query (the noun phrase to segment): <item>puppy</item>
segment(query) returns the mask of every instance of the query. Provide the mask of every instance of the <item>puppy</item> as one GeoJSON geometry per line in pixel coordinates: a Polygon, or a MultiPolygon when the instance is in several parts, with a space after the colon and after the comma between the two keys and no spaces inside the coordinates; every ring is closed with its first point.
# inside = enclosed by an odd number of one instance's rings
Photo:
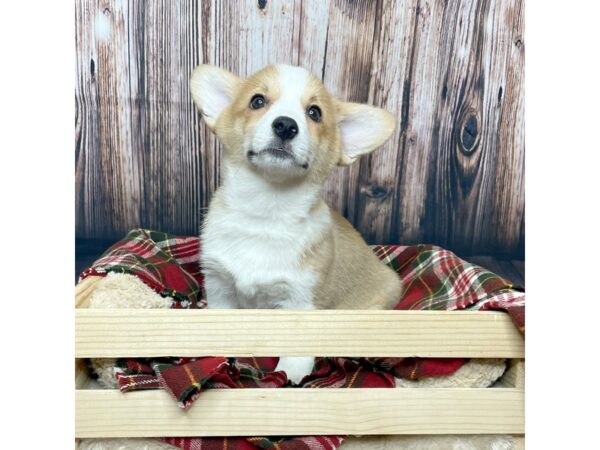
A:
{"type": "MultiPolygon", "coordinates": [[[[394,116],[380,108],[341,101],[327,92],[320,80],[302,68],[283,65],[268,66],[245,80],[215,66],[201,65],[194,70],[190,82],[192,96],[207,125],[224,145],[222,184],[214,195],[203,225],[201,259],[209,308],[358,309],[391,309],[400,299],[402,288],[397,274],[379,261],[356,230],[340,215],[328,207],[322,199],[323,184],[335,165],[348,165],[383,144],[391,135],[395,126],[394,116]]],[[[297,383],[313,369],[314,357],[282,357],[276,369],[285,371],[292,382],[297,383]]]]}

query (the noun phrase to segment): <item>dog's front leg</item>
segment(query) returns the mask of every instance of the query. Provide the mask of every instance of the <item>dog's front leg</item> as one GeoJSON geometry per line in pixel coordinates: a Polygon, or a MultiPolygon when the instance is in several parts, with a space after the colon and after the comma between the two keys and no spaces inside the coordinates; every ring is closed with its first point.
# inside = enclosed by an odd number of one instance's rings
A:
{"type": "MultiPolygon", "coordinates": [[[[299,384],[303,378],[311,373],[314,367],[315,358],[312,356],[303,356],[295,357],[280,357],[278,364],[275,371],[285,371],[288,379],[295,384],[299,384]]],[[[297,295],[292,295],[286,300],[277,303],[278,308],[293,310],[301,310],[314,309],[314,305],[306,299],[311,297],[308,292],[302,292],[297,295]]]]}
{"type": "Polygon", "coordinates": [[[239,308],[236,292],[235,283],[232,277],[223,271],[207,270],[205,268],[204,275],[204,282],[207,304],[207,308],[214,309],[235,309],[239,308]]]}
{"type": "Polygon", "coordinates": [[[315,358],[311,356],[307,357],[281,357],[274,371],[285,371],[288,378],[291,381],[295,384],[299,384],[303,378],[311,373],[314,367],[315,358]]]}

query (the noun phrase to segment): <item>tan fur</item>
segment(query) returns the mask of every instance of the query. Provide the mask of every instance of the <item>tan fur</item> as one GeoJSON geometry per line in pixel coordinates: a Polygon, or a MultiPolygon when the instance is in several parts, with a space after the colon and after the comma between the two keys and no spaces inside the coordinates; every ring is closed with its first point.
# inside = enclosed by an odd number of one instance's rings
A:
{"type": "MultiPolygon", "coordinates": [[[[399,300],[402,290],[399,279],[395,272],[380,262],[356,230],[338,213],[331,211],[331,228],[315,239],[306,251],[300,266],[314,268],[319,275],[313,294],[314,307],[320,309],[390,309],[399,300]]],[[[383,109],[352,103],[344,102],[331,96],[320,81],[314,75],[310,75],[300,99],[303,109],[316,104],[322,110],[322,121],[317,123],[307,119],[313,158],[310,168],[304,176],[274,181],[283,190],[292,189],[302,184],[307,185],[322,186],[334,166],[351,164],[361,155],[374,150],[389,138],[395,127],[395,118],[383,109]],[[376,117],[378,128],[373,129],[368,144],[358,152],[344,152],[340,129],[341,123],[366,110],[371,117],[376,117]]],[[[215,77],[225,84],[223,91],[230,93],[231,101],[218,117],[204,117],[208,125],[216,134],[225,147],[225,163],[234,169],[257,170],[249,165],[244,147],[245,140],[254,133],[258,121],[281,96],[286,88],[278,83],[278,66],[269,66],[243,80],[221,69],[204,65],[197,68],[192,75],[191,88],[194,99],[202,111],[207,101],[203,96],[201,80],[207,77],[215,77]],[[266,107],[256,110],[249,108],[250,101],[255,94],[264,95],[267,101],[266,107]]],[[[309,206],[311,213],[328,208],[320,197],[314,199],[309,206]]],[[[209,208],[214,211],[226,207],[218,190],[209,208]]]]}
{"type": "MultiPolygon", "coordinates": [[[[226,109],[216,122],[213,129],[223,144],[230,160],[237,165],[246,163],[245,155],[239,151],[242,145],[243,137],[254,131],[254,127],[258,119],[268,111],[269,106],[279,99],[282,87],[277,83],[277,70],[275,66],[268,66],[246,79],[236,79],[234,83],[234,99],[230,107],[226,109]],[[254,94],[265,94],[269,101],[266,108],[258,110],[252,110],[247,107],[254,94]]],[[[343,103],[333,98],[327,91],[321,82],[313,75],[302,99],[304,107],[317,103],[323,113],[323,122],[318,124],[309,121],[309,129],[320,150],[316,154],[316,161],[308,176],[309,181],[320,184],[324,182],[335,164],[348,164],[347,159],[341,152],[337,124],[343,113],[352,111],[356,107],[361,105],[343,103]]],[[[393,116],[388,113],[388,117],[392,120],[391,131],[394,127],[393,116]]],[[[204,66],[200,66],[195,72],[199,70],[204,66]]]]}
{"type": "Polygon", "coordinates": [[[307,263],[317,268],[321,276],[314,292],[314,301],[316,309],[392,309],[401,297],[402,289],[398,276],[394,271],[380,261],[366,244],[364,240],[348,221],[336,212],[332,211],[334,222],[330,235],[315,246],[313,251],[307,258],[307,263]]]}

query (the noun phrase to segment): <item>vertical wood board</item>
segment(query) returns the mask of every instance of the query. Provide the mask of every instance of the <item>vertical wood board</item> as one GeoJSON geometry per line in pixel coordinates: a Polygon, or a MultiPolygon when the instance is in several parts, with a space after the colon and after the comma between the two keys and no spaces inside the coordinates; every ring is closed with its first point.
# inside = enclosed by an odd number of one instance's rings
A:
{"type": "Polygon", "coordinates": [[[301,65],[319,76],[334,94],[350,101],[366,102],[389,109],[399,120],[390,142],[349,168],[336,168],[325,186],[324,197],[330,205],[348,218],[370,243],[435,243],[463,255],[483,254],[524,259],[524,179],[523,86],[524,50],[523,0],[454,0],[449,2],[372,0],[281,0],[224,2],[215,0],[189,0],[136,2],[132,0],[77,0],[76,5],[76,231],[78,237],[117,239],[130,229],[139,226],[180,234],[197,234],[211,196],[220,183],[220,145],[202,123],[189,95],[188,78],[196,64],[213,63],[245,77],[271,62],[301,65]]]}

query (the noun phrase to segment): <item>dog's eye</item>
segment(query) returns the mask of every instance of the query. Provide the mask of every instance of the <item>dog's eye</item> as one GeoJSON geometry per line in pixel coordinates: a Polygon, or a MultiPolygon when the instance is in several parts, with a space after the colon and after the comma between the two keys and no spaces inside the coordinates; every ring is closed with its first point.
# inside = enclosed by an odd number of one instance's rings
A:
{"type": "Polygon", "coordinates": [[[315,122],[319,122],[321,121],[321,117],[322,115],[321,110],[318,106],[314,105],[313,105],[308,108],[307,113],[311,119],[315,122]]]}
{"type": "Polygon", "coordinates": [[[250,102],[250,108],[253,109],[258,109],[263,108],[266,104],[266,99],[263,95],[259,94],[255,94],[252,98],[250,102]]]}

